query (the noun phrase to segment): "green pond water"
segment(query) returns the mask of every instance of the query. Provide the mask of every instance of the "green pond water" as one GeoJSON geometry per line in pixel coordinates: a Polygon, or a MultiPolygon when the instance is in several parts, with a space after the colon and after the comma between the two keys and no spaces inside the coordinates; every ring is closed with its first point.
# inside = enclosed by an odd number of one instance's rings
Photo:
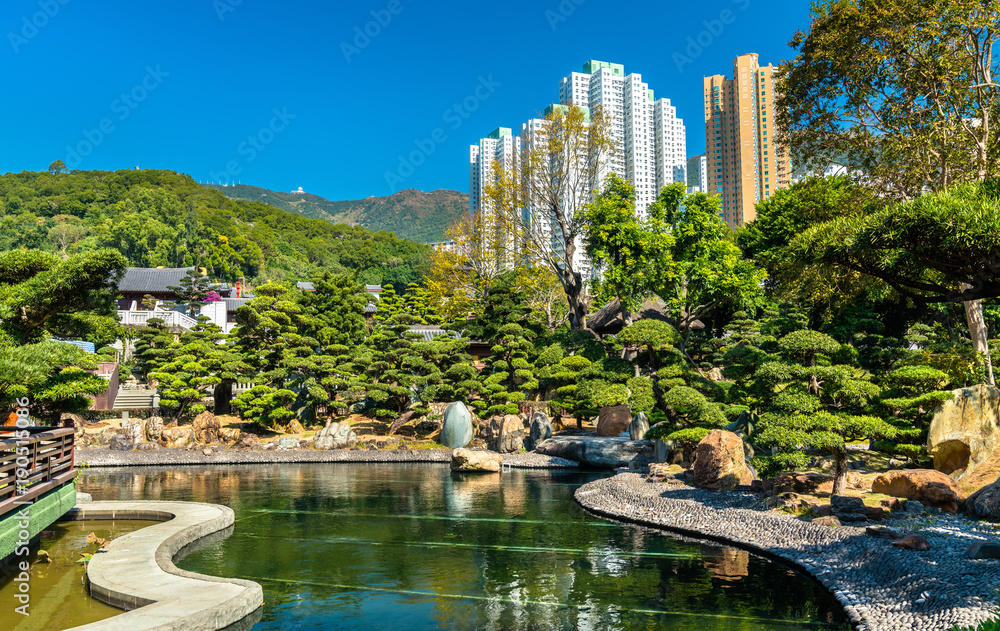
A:
{"type": "Polygon", "coordinates": [[[601,475],[575,472],[518,471],[482,476],[452,474],[447,466],[426,464],[287,464],[168,469],[85,469],[78,486],[97,500],[167,499],[212,502],[231,506],[237,515],[234,534],[223,540],[203,544],[177,562],[181,568],[202,573],[255,580],[264,587],[265,606],[253,630],[387,629],[598,630],[664,629],[686,631],[850,628],[837,602],[811,579],[741,550],[710,543],[684,540],[641,527],[613,523],[587,514],[572,500],[575,488],[601,475]]]}
{"type": "MultiPolygon", "coordinates": [[[[92,532],[100,538],[112,539],[157,522],[126,520],[89,520],[91,521],[58,522],[44,531],[38,546],[32,547],[29,556],[15,560],[31,563],[28,585],[29,604],[26,617],[14,611],[21,603],[15,599],[21,583],[14,580],[13,574],[5,578],[7,572],[0,569],[0,631],[53,631],[100,621],[121,613],[119,609],[109,606],[89,597],[85,580],[86,566],[78,561],[83,553],[94,553],[96,545],[86,543],[87,535],[92,532]],[[39,550],[47,551],[51,562],[40,559],[39,550]]],[[[11,565],[4,570],[14,570],[11,565]]]]}

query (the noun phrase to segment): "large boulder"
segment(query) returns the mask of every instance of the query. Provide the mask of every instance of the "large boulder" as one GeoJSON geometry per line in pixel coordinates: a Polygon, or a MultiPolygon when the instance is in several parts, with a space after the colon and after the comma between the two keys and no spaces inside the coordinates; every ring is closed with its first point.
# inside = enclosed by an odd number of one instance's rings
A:
{"type": "Polygon", "coordinates": [[[524,422],[518,415],[494,416],[485,426],[483,436],[491,450],[500,453],[517,453],[524,445],[525,439],[524,422]]]}
{"type": "Polygon", "coordinates": [[[923,504],[940,508],[943,512],[956,513],[962,500],[961,491],[954,480],[940,471],[924,469],[889,471],[878,475],[872,485],[872,492],[919,501],[923,504]]]}
{"type": "Polygon", "coordinates": [[[122,422],[122,436],[123,434],[132,446],[144,441],[144,434],[145,434],[142,421],[138,419],[130,419],[122,422]]]}
{"type": "Polygon", "coordinates": [[[597,423],[597,432],[598,436],[607,437],[617,437],[628,429],[632,419],[631,413],[628,407],[624,405],[618,405],[616,406],[605,406],[601,408],[597,423]]]}
{"type": "Polygon", "coordinates": [[[194,432],[195,441],[199,443],[208,444],[214,443],[219,441],[219,435],[220,423],[217,417],[211,412],[205,411],[196,416],[191,426],[194,432]]]}
{"type": "Polygon", "coordinates": [[[649,424],[647,415],[641,411],[639,414],[635,415],[629,425],[628,430],[629,436],[631,440],[643,440],[646,433],[649,429],[649,424]]]}
{"type": "Polygon", "coordinates": [[[502,456],[498,453],[490,451],[477,451],[461,448],[453,451],[451,466],[452,471],[473,472],[499,472],[502,467],[502,456]]]}
{"type": "Polygon", "coordinates": [[[953,391],[956,399],[944,403],[934,414],[928,434],[927,448],[934,458],[934,468],[944,474],[964,477],[973,473],[975,469],[1000,452],[1000,390],[992,386],[981,384],[953,391]]]}
{"type": "Polygon", "coordinates": [[[635,468],[650,465],[654,460],[654,450],[653,441],[633,441],[618,437],[613,438],[589,436],[556,436],[539,444],[534,451],[538,453],[572,460],[591,467],[606,469],[625,467],[635,468]]]}
{"type": "Polygon", "coordinates": [[[242,433],[236,443],[236,447],[250,449],[254,447],[260,443],[260,439],[257,435],[250,433],[242,433]]]}
{"type": "Polygon", "coordinates": [[[296,419],[292,419],[289,423],[287,429],[289,434],[296,435],[300,435],[305,433],[305,429],[300,422],[296,419]]]}
{"type": "Polygon", "coordinates": [[[449,404],[444,413],[440,437],[441,444],[452,449],[464,448],[471,442],[474,436],[474,431],[471,414],[463,402],[458,401],[449,404]]]}
{"type": "Polygon", "coordinates": [[[693,472],[693,484],[705,489],[729,491],[739,485],[749,485],[755,477],[745,463],[743,442],[740,437],[731,432],[720,430],[712,430],[697,446],[693,472]]]}
{"type": "Polygon", "coordinates": [[[109,442],[109,447],[111,450],[124,451],[130,451],[135,448],[135,444],[130,441],[124,434],[115,434],[109,442]]]}
{"type": "Polygon", "coordinates": [[[1000,518],[1000,478],[997,481],[980,489],[969,497],[966,501],[965,507],[967,512],[974,516],[984,518],[1000,518]]]}
{"type": "Polygon", "coordinates": [[[785,472],[778,475],[773,481],[773,487],[776,493],[791,492],[802,494],[833,493],[834,476],[812,472],[785,472]]]}
{"type": "Polygon", "coordinates": [[[317,432],[314,438],[313,444],[315,449],[319,450],[342,449],[350,448],[357,445],[357,436],[347,423],[338,423],[328,422],[326,426],[317,432]]]}
{"type": "Polygon", "coordinates": [[[169,427],[163,429],[160,438],[160,444],[164,447],[172,448],[177,447],[186,447],[194,442],[194,430],[190,427],[169,427]]]}
{"type": "Polygon", "coordinates": [[[240,441],[242,437],[242,432],[239,428],[231,427],[222,427],[219,431],[219,437],[220,441],[228,445],[234,445],[240,441]]]}
{"type": "Polygon", "coordinates": [[[159,441],[159,440],[164,428],[163,418],[158,416],[153,416],[146,421],[145,426],[145,435],[147,440],[153,442],[159,441]]]}
{"type": "Polygon", "coordinates": [[[553,431],[551,423],[548,417],[545,413],[536,410],[531,417],[528,442],[527,447],[529,451],[533,450],[542,442],[552,437],[553,431]]]}

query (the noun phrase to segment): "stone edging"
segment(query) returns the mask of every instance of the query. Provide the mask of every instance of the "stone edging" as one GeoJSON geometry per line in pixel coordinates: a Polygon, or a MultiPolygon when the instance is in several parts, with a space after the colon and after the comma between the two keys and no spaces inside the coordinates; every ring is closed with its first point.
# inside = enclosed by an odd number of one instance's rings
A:
{"type": "MultiPolygon", "coordinates": [[[[921,532],[932,541],[932,552],[922,553],[895,549],[885,541],[866,537],[863,528],[816,526],[791,517],[748,508],[747,501],[690,488],[648,483],[637,474],[622,474],[592,482],[577,489],[575,499],[583,508],[600,516],[734,545],[785,563],[818,580],[839,601],[857,631],[945,631],[955,625],[973,626],[997,616],[997,596],[984,600],[966,586],[962,595],[964,573],[950,572],[930,559],[941,559],[965,548],[971,540],[997,540],[996,536],[962,533],[969,538],[952,544],[951,549],[941,549],[948,536],[927,530],[921,532]]],[[[1000,561],[969,561],[961,558],[962,565],[989,582],[989,575],[1000,575],[1000,561]]]]}
{"type": "Polygon", "coordinates": [[[63,518],[68,520],[115,519],[152,520],[162,522],[116,538],[108,548],[95,554],[88,565],[87,572],[92,596],[127,612],[99,622],[76,627],[69,631],[217,631],[242,620],[263,606],[263,593],[260,585],[250,581],[207,576],[178,569],[172,561],[182,548],[206,536],[232,528],[235,514],[229,507],[211,504],[163,501],[113,502],[82,502],[63,518]]]}

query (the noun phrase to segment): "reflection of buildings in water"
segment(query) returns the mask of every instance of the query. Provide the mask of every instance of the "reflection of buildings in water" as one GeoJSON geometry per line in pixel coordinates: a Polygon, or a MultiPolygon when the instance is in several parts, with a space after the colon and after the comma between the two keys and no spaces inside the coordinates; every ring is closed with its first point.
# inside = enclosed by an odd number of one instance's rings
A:
{"type": "Polygon", "coordinates": [[[729,582],[738,581],[749,575],[749,555],[747,551],[731,547],[726,547],[702,544],[701,549],[703,566],[707,569],[718,579],[729,582]]]}

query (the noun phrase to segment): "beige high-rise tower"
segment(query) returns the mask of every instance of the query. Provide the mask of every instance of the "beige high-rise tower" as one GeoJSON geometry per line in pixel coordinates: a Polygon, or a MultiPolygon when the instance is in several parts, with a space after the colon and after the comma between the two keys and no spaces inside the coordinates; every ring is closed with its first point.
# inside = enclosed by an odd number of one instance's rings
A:
{"type": "Polygon", "coordinates": [[[732,229],[756,218],[755,203],[770,197],[778,188],[787,187],[790,181],[790,167],[787,154],[776,147],[774,77],[776,69],[773,65],[759,66],[757,53],[740,55],[734,62],[733,79],[727,79],[723,74],[704,78],[707,171],[707,186],[703,185],[703,192],[721,196],[723,218],[732,229]]]}

